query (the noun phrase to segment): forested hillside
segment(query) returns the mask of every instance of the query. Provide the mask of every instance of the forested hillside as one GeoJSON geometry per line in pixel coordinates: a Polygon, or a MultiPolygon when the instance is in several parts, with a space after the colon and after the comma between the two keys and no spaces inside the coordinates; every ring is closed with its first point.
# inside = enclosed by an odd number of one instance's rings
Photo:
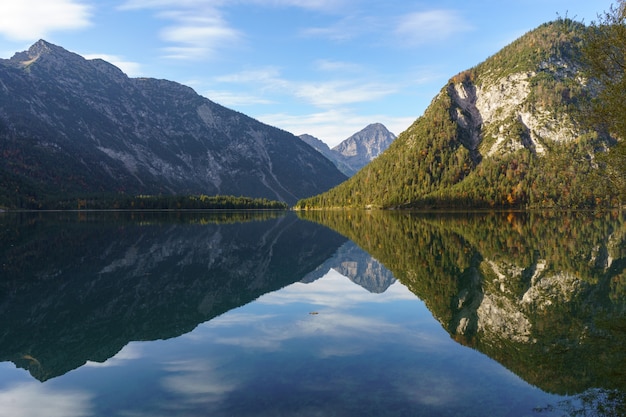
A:
{"type": "Polygon", "coordinates": [[[301,209],[338,207],[419,208],[443,207],[456,208],[479,207],[565,207],[569,208],[604,207],[618,204],[617,194],[609,181],[605,180],[599,156],[616,143],[601,130],[589,128],[584,122],[587,106],[594,93],[593,84],[583,76],[580,50],[586,28],[583,24],[566,19],[560,19],[528,33],[479,65],[452,77],[420,118],[394,141],[390,148],[348,181],[323,194],[300,201],[297,206],[301,209]]]}

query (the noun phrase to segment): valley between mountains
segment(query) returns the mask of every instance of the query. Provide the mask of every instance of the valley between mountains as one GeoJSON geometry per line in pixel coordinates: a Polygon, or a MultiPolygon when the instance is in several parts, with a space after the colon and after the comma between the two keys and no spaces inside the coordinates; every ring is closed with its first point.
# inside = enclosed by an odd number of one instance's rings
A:
{"type": "Polygon", "coordinates": [[[621,205],[619,188],[606,177],[604,157],[619,142],[605,131],[586,123],[586,110],[595,93],[593,80],[585,78],[581,61],[581,45],[587,26],[567,19],[560,19],[533,30],[478,65],[451,77],[422,116],[397,137],[379,123],[373,123],[332,149],[312,135],[296,136],[220,105],[173,81],[128,77],[116,67],[100,59],[89,60],[43,40],[0,64],[0,207],[11,209],[55,207],[53,201],[82,201],[119,196],[241,196],[279,202],[301,209],[340,208],[603,208],[621,205]]]}

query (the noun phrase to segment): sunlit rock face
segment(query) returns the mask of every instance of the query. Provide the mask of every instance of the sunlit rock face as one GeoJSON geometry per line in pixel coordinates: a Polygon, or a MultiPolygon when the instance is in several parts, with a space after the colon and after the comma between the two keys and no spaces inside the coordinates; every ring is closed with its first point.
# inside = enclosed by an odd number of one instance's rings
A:
{"type": "Polygon", "coordinates": [[[580,65],[573,60],[560,60],[552,59],[541,64],[539,71],[522,72],[509,74],[503,77],[491,77],[487,75],[478,85],[470,81],[450,84],[448,92],[457,110],[451,114],[460,127],[467,130],[469,139],[464,144],[468,149],[478,151],[485,156],[502,155],[526,148],[536,154],[543,155],[546,151],[546,145],[552,142],[559,143],[573,141],[583,133],[571,114],[555,112],[536,99],[536,93],[533,86],[534,80],[541,73],[549,74],[558,80],[573,80],[583,88],[585,81],[580,75],[580,65]],[[514,126],[521,129],[521,135],[510,135],[514,126]],[[483,140],[489,136],[491,140],[483,140]]]}
{"type": "Polygon", "coordinates": [[[351,136],[332,149],[342,156],[348,166],[355,172],[356,172],[366,165],[387,149],[396,138],[394,134],[388,131],[385,126],[379,123],[369,125],[365,128],[351,136]]]}
{"type": "Polygon", "coordinates": [[[324,142],[319,139],[307,134],[299,135],[301,139],[324,155],[336,165],[339,170],[349,177],[353,175],[387,149],[396,138],[396,135],[391,132],[383,125],[379,123],[373,123],[343,141],[338,145],[331,149],[324,142]]]}
{"type": "MultiPolygon", "coordinates": [[[[532,336],[533,330],[531,319],[538,314],[550,314],[551,307],[558,305],[567,305],[581,290],[583,282],[573,274],[545,272],[545,261],[540,261],[525,269],[512,265],[490,261],[485,261],[484,267],[489,269],[495,277],[491,282],[486,285],[488,289],[482,296],[480,304],[476,307],[477,323],[476,331],[487,337],[492,333],[498,337],[521,343],[532,343],[537,340],[532,336]],[[517,284],[524,280],[529,271],[534,271],[523,293],[519,294],[517,284]],[[517,288],[510,288],[511,283],[517,288]]],[[[457,333],[466,334],[465,328],[457,328],[457,333]]]]}

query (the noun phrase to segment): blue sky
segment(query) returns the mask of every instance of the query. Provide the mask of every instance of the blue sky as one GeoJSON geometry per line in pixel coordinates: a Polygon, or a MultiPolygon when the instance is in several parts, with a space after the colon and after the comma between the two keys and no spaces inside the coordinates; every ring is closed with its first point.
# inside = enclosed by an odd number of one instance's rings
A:
{"type": "Polygon", "coordinates": [[[564,16],[588,23],[610,7],[612,0],[487,0],[463,1],[439,0],[112,0],[0,0],[0,57],[8,58],[18,51],[22,51],[41,38],[89,58],[99,57],[115,64],[130,76],[162,78],[186,84],[209,99],[295,134],[308,133],[334,146],[370,123],[381,122],[397,135],[421,115],[432,99],[452,76],[481,62],[515,39],[545,22],[564,16]]]}

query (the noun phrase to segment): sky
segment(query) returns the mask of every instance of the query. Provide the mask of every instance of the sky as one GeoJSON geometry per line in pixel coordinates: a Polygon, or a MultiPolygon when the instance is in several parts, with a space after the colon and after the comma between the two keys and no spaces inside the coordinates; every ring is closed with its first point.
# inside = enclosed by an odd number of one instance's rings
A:
{"type": "Polygon", "coordinates": [[[37,40],[42,39],[88,58],[102,58],[119,67],[130,77],[150,77],[174,81],[190,86],[199,94],[215,102],[297,135],[307,133],[322,140],[332,147],[372,123],[382,123],[397,136],[423,113],[431,101],[451,77],[480,63],[525,33],[544,23],[565,16],[588,24],[610,8],[613,0],[386,0],[4,0],[0,0],[0,58],[9,58],[16,52],[27,50],[37,40]]]}

